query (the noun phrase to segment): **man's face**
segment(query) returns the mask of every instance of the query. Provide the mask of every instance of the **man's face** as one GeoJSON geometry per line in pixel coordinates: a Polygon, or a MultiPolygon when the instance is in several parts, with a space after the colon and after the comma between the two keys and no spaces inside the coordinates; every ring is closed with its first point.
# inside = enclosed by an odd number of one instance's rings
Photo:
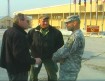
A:
{"type": "Polygon", "coordinates": [[[74,22],[66,22],[66,26],[68,31],[73,31],[74,29],[74,22]]]}
{"type": "Polygon", "coordinates": [[[28,29],[29,27],[29,21],[27,17],[25,16],[24,20],[19,20],[19,25],[24,29],[28,29]]]}
{"type": "Polygon", "coordinates": [[[45,19],[41,18],[40,20],[39,18],[39,23],[42,29],[43,28],[47,28],[49,25],[49,19],[45,19]]]}

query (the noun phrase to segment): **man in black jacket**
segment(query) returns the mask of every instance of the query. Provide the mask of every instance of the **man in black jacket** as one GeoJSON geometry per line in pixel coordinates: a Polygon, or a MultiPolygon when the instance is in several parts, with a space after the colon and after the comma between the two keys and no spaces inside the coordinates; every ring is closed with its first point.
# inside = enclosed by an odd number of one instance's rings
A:
{"type": "Polygon", "coordinates": [[[50,25],[49,24],[49,16],[45,14],[42,14],[39,18],[39,25],[35,28],[31,29],[28,34],[29,39],[30,43],[31,47],[30,45],[31,50],[31,54],[34,58],[38,58],[40,59],[41,57],[42,62],[41,64],[39,64],[38,68],[36,68],[33,66],[32,65],[30,77],[30,81],[38,81],[38,73],[39,73],[42,66],[42,63],[43,63],[44,65],[47,72],[48,77],[48,81],[57,81],[57,74],[56,74],[58,70],[58,68],[57,64],[52,61],[52,57],[54,52],[56,52],[59,48],[63,46],[64,43],[63,38],[63,37],[60,31],[50,25]]]}
{"type": "Polygon", "coordinates": [[[2,41],[1,53],[1,57],[0,59],[1,61],[0,66],[6,69],[8,74],[9,80],[10,81],[27,81],[28,79],[28,71],[30,70],[30,66],[31,64],[35,64],[35,62],[40,62],[40,59],[36,60],[38,59],[36,58],[37,59],[31,58],[29,51],[29,45],[27,37],[27,33],[24,30],[28,28],[29,25],[28,18],[23,14],[20,13],[18,14],[14,17],[14,21],[13,26],[12,28],[6,30],[4,33],[2,41]]]}

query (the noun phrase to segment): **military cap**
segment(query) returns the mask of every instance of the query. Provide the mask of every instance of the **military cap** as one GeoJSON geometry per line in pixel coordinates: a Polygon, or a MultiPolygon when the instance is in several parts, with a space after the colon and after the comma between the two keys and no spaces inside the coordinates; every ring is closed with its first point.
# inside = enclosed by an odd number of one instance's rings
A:
{"type": "Polygon", "coordinates": [[[49,16],[46,14],[41,14],[40,16],[39,14],[39,19],[49,19],[49,16]]]}
{"type": "Polygon", "coordinates": [[[75,21],[80,21],[80,17],[77,15],[71,15],[73,16],[68,16],[65,22],[65,23],[75,21]]]}

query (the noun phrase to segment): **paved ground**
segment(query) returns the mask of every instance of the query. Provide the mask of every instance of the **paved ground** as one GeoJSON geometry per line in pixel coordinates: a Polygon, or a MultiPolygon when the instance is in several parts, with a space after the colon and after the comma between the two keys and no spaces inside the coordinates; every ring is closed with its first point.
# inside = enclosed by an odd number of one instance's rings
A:
{"type": "MultiPolygon", "coordinates": [[[[77,81],[105,81],[105,49],[104,51],[105,43],[104,45],[105,38],[88,37],[84,38],[86,39],[86,44],[85,51],[83,57],[82,67],[80,73],[79,73],[77,81]]],[[[42,81],[44,77],[45,80],[47,76],[46,75],[45,69],[43,67],[40,74],[39,73],[39,77],[42,81]]],[[[65,42],[67,39],[67,37],[65,37],[65,42]]],[[[58,75],[59,77],[59,72],[58,75]]]]}
{"type": "MultiPolygon", "coordinates": [[[[77,81],[105,81],[105,45],[104,41],[105,43],[105,38],[97,37],[86,37],[86,44],[85,51],[83,57],[82,67],[80,73],[79,73],[77,81]]],[[[8,77],[5,69],[0,68],[0,81],[6,80],[4,81],[8,80],[8,77]]],[[[45,70],[43,66],[39,75],[39,79],[41,80],[45,80],[47,79],[47,75],[45,70]]],[[[0,34],[0,46],[1,44],[1,40],[2,36],[0,34]]],[[[65,41],[67,40],[67,37],[64,37],[65,41]]],[[[58,75],[59,77],[59,73],[58,71],[58,75]]]]}

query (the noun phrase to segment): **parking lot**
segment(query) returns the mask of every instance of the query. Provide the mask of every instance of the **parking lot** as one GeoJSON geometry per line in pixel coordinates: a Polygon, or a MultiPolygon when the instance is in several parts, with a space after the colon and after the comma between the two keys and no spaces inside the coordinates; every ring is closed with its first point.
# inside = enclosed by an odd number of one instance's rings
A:
{"type": "MultiPolygon", "coordinates": [[[[85,51],[83,57],[82,67],[80,72],[78,76],[78,80],[76,81],[105,81],[105,45],[104,41],[105,43],[105,38],[97,37],[85,37],[86,42],[85,51]]],[[[6,80],[4,81],[8,80],[8,78],[7,73],[5,69],[0,68],[0,81],[6,80]]],[[[41,80],[45,80],[47,79],[47,75],[44,67],[43,66],[39,75],[39,79],[41,80]]],[[[0,35],[0,45],[1,47],[1,43],[2,35],[0,35]]],[[[67,40],[67,36],[64,36],[65,41],[67,40]]],[[[59,71],[58,73],[58,78],[59,76],[59,71]]],[[[58,65],[59,67],[59,64],[58,65]]]]}

